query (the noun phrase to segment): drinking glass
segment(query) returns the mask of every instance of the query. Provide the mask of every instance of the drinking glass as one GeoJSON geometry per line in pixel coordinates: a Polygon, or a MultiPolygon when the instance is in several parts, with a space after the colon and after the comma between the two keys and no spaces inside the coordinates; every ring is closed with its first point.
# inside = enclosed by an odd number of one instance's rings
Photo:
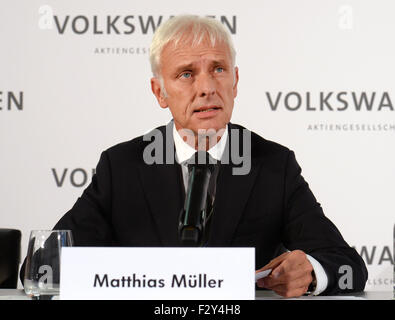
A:
{"type": "Polygon", "coordinates": [[[72,246],[73,242],[71,230],[33,230],[31,232],[28,247],[28,251],[26,260],[24,282],[24,289],[26,294],[34,298],[37,298],[45,296],[49,297],[59,295],[60,273],[60,263],[62,247],[68,246],[72,246]]]}

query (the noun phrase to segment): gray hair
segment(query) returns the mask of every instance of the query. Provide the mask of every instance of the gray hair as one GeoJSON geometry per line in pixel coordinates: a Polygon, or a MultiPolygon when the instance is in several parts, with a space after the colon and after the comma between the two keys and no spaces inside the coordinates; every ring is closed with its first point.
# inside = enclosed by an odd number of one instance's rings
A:
{"type": "Polygon", "coordinates": [[[160,78],[160,59],[161,53],[166,44],[173,42],[176,46],[179,42],[188,41],[192,46],[199,45],[204,39],[208,38],[213,47],[219,42],[224,42],[229,48],[233,67],[235,64],[235,59],[236,53],[233,46],[232,40],[229,34],[220,22],[212,18],[204,17],[200,17],[192,15],[180,15],[170,19],[161,25],[154,34],[150,49],[150,57],[151,69],[154,76],[160,78]]]}

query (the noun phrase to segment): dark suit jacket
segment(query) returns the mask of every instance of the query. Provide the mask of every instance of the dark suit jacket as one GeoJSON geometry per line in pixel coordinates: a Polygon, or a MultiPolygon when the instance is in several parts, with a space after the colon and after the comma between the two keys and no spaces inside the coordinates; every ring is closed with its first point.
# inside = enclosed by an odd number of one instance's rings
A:
{"type": "MultiPolygon", "coordinates": [[[[256,247],[256,268],[262,267],[279,254],[279,250],[284,247],[290,250],[300,249],[317,259],[325,269],[329,280],[328,287],[324,294],[333,294],[341,291],[338,284],[340,265],[350,265],[353,270],[353,291],[363,291],[367,277],[367,271],[363,261],[356,251],[347,244],[334,224],[324,215],[322,210],[301,174],[301,169],[297,163],[293,152],[278,144],[266,140],[251,132],[251,169],[248,175],[232,175],[233,163],[221,164],[217,182],[217,188],[208,245],[214,247],[256,247]]],[[[151,142],[139,137],[130,141],[119,144],[103,152],[91,183],[70,211],[66,213],[53,229],[71,229],[77,246],[163,246],[170,247],[179,246],[178,233],[179,215],[184,203],[184,195],[180,164],[161,164],[147,165],[143,159],[143,150],[151,142]]],[[[243,127],[229,123],[229,129],[243,129],[243,127]]],[[[232,137],[230,133],[225,153],[228,152],[232,137]]],[[[157,128],[165,135],[166,126],[157,128]]],[[[243,146],[239,138],[241,151],[243,146]]],[[[171,124],[166,127],[171,131],[171,124]]],[[[174,153],[174,143],[171,144],[174,153]]]]}

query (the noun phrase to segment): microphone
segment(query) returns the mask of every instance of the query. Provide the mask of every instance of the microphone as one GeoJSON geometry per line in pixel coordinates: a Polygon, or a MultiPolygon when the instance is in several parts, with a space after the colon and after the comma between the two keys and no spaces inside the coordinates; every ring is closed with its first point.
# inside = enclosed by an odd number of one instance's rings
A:
{"type": "Polygon", "coordinates": [[[185,200],[184,207],[181,211],[179,226],[179,234],[180,242],[185,246],[201,246],[205,230],[207,202],[207,195],[210,179],[211,176],[214,170],[214,165],[209,163],[210,155],[204,151],[197,151],[194,156],[194,161],[189,162],[188,167],[189,175],[188,185],[185,200]],[[200,160],[205,158],[204,164],[200,160]]]}

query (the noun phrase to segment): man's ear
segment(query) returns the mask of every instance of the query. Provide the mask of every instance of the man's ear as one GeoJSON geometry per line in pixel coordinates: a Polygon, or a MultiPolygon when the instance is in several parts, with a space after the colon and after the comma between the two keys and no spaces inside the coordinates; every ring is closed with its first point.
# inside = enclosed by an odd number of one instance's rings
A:
{"type": "Polygon", "coordinates": [[[237,94],[237,87],[239,79],[238,68],[239,67],[235,67],[234,73],[234,77],[233,92],[234,98],[236,98],[237,94]]]}
{"type": "Polygon", "coordinates": [[[158,103],[159,103],[160,107],[165,108],[169,107],[165,99],[161,84],[159,79],[155,77],[154,77],[152,78],[151,79],[151,88],[153,93],[157,99],[158,103]]]}

